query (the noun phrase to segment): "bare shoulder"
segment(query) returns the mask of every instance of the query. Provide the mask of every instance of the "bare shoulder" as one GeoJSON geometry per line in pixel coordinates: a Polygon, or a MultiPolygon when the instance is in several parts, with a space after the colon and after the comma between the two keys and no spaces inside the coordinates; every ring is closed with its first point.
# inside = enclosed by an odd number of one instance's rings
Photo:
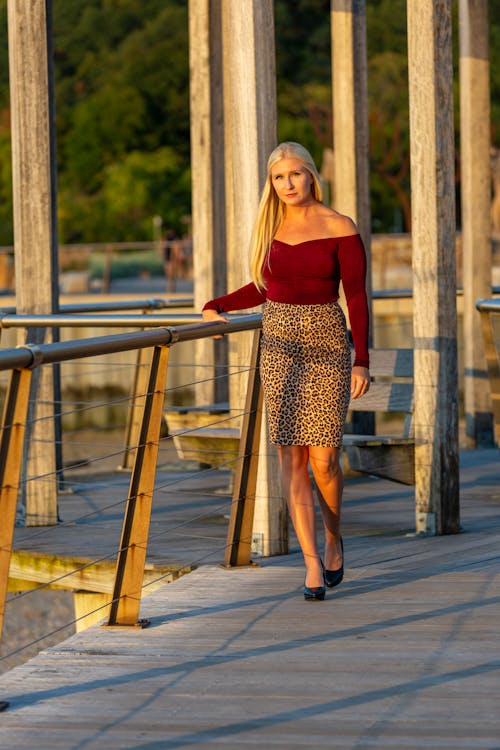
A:
{"type": "Polygon", "coordinates": [[[328,223],[328,227],[332,237],[342,237],[357,234],[359,230],[353,220],[349,217],[340,213],[334,209],[328,208],[328,217],[324,216],[328,223]]]}

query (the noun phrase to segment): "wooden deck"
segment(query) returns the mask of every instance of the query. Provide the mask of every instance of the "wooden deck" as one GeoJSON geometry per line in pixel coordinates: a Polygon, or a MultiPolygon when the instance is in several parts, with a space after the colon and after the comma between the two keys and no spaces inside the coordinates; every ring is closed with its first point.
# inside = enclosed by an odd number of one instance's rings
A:
{"type": "MultiPolygon", "coordinates": [[[[336,748],[361,750],[365,748],[498,750],[500,746],[500,587],[500,455],[494,450],[463,453],[461,474],[463,534],[438,538],[421,538],[409,533],[413,525],[412,489],[370,478],[348,480],[345,491],[344,534],[347,573],[343,584],[322,603],[304,602],[301,592],[304,571],[296,547],[290,556],[263,560],[261,567],[227,571],[217,566],[217,549],[226,527],[214,520],[208,538],[197,540],[207,555],[212,544],[212,556],[207,563],[143,599],[142,616],[152,620],[149,629],[106,629],[95,626],[42,653],[0,677],[0,699],[11,703],[0,716],[0,745],[3,750],[28,748],[78,750],[197,748],[336,748]],[[222,532],[215,539],[217,522],[222,532]]],[[[180,519],[196,504],[196,497],[186,492],[170,513],[180,519]]],[[[183,563],[195,553],[195,540],[190,539],[183,563]]],[[[179,541],[170,558],[180,559],[179,541]]]]}

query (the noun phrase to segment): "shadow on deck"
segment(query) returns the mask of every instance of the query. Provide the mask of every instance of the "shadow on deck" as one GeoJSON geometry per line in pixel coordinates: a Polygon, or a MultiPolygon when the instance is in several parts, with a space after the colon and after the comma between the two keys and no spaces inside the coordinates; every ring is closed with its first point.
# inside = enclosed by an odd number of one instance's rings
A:
{"type": "MultiPolygon", "coordinates": [[[[175,473],[167,467],[160,477],[151,529],[150,562],[160,565],[199,565],[196,570],[144,597],[141,614],[152,622],[147,629],[107,629],[94,626],[45,651],[0,677],[0,699],[11,703],[1,715],[2,748],[56,748],[75,749],[228,747],[301,748],[499,748],[498,687],[500,683],[500,659],[498,649],[500,546],[500,459],[498,450],[463,452],[461,471],[462,534],[443,537],[415,537],[412,533],[414,514],[412,489],[373,478],[351,479],[346,483],[344,514],[346,573],[344,583],[319,604],[302,600],[303,567],[294,539],[290,556],[260,560],[261,566],[227,571],[219,567],[225,542],[228,498],[214,490],[223,488],[229,474],[213,472],[174,491],[168,489],[175,473]]],[[[65,521],[89,508],[109,506],[111,487],[106,482],[65,499],[65,521]]],[[[92,532],[97,554],[119,530],[122,514],[108,507],[100,515],[100,530],[92,532]]],[[[16,546],[34,545],[36,529],[17,529],[16,546]]],[[[85,544],[84,521],[68,527],[76,546],[85,544]]],[[[112,482],[126,487],[128,477],[117,475],[112,482]]],[[[46,535],[43,544],[55,545],[46,535]]]]}

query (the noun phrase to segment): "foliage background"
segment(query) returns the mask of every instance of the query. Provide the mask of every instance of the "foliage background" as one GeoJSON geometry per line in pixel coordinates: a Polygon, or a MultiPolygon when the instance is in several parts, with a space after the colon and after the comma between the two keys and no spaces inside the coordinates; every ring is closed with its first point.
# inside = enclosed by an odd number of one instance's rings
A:
{"type": "MultiPolygon", "coordinates": [[[[187,0],[53,0],[59,207],[59,237],[61,242],[152,239],[154,216],[161,216],[164,224],[184,233],[190,209],[189,85],[187,0]]],[[[409,229],[409,154],[405,0],[370,0],[367,4],[372,217],[374,231],[403,231],[409,229]]],[[[279,124],[278,139],[303,141],[321,166],[323,150],[331,145],[330,0],[275,0],[279,124]]],[[[0,245],[12,244],[12,216],[6,0],[0,0],[0,245]]],[[[491,93],[492,97],[492,142],[500,147],[500,0],[490,0],[491,93]]]]}

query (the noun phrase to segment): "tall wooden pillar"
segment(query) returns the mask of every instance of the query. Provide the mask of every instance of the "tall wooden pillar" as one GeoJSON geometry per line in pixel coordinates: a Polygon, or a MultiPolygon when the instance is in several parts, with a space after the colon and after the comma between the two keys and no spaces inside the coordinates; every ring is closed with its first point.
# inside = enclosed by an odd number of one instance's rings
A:
{"type": "Polygon", "coordinates": [[[459,529],[458,407],[456,305],[453,96],[451,0],[408,0],[408,31],[412,216],[415,377],[416,499],[416,532],[435,534],[456,533],[459,529]]]}
{"type": "Polygon", "coordinates": [[[464,376],[466,434],[469,447],[490,446],[494,443],[492,408],[479,314],[474,306],[477,299],[491,297],[492,273],[491,226],[490,211],[490,103],[488,25],[488,0],[460,0],[459,5],[461,172],[461,200],[464,303],[463,308],[464,376]]]}
{"type": "MultiPolygon", "coordinates": [[[[224,174],[224,142],[222,68],[222,31],[221,0],[189,0],[190,92],[192,203],[194,289],[195,309],[200,311],[206,301],[226,292],[225,199],[224,174]]],[[[196,404],[210,404],[228,400],[228,384],[224,377],[211,378],[209,373],[223,376],[227,363],[227,341],[204,339],[196,342],[196,404]]]]}
{"type": "MultiPolygon", "coordinates": [[[[9,61],[12,136],[14,228],[16,280],[16,306],[19,313],[45,314],[57,312],[58,302],[56,181],[51,42],[51,0],[8,0],[9,61]]],[[[25,496],[26,525],[43,525],[57,523],[57,497],[53,373],[51,367],[44,367],[32,381],[39,386],[32,391],[30,417],[35,419],[29,431],[28,476],[44,476],[43,482],[27,482],[25,496]]],[[[29,337],[31,343],[40,343],[41,332],[33,329],[29,337]]]]}
{"type": "MultiPolygon", "coordinates": [[[[366,27],[366,0],[331,0],[332,80],[333,104],[333,145],[334,153],[333,208],[351,217],[357,224],[367,252],[367,279],[366,284],[371,322],[371,292],[372,288],[370,255],[371,225],[369,178],[369,144],[366,27]]],[[[352,412],[350,429],[354,432],[369,434],[375,432],[375,419],[373,414],[352,412]]]]}
{"type": "Polygon", "coordinates": [[[350,217],[357,223],[368,253],[370,247],[371,223],[369,189],[369,146],[366,33],[366,13],[364,0],[331,0],[332,79],[333,109],[334,170],[333,207],[350,217]]]}
{"type": "MultiPolygon", "coordinates": [[[[229,290],[233,290],[249,282],[249,246],[261,191],[265,181],[267,157],[277,143],[277,123],[273,0],[246,0],[242,2],[222,0],[223,14],[223,62],[224,98],[227,255],[227,281],[229,290]]],[[[265,429],[262,430],[254,526],[254,532],[259,550],[265,554],[277,554],[286,551],[287,540],[283,538],[283,526],[281,508],[284,504],[281,494],[276,452],[269,447],[265,429]]],[[[234,370],[246,370],[250,358],[252,334],[239,334],[231,337],[229,348],[230,367],[234,370]]],[[[247,375],[231,376],[230,391],[231,408],[241,412],[245,402],[247,375]]]]}

